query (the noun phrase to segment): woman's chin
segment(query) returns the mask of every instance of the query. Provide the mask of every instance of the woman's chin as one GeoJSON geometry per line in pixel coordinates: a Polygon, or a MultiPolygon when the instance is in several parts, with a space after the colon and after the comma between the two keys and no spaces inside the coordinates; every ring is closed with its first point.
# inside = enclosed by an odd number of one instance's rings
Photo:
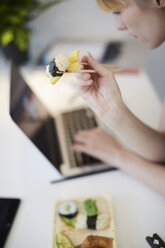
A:
{"type": "Polygon", "coordinates": [[[143,44],[146,48],[150,49],[154,49],[160,46],[164,41],[150,42],[151,41],[147,42],[144,42],[143,44]]]}

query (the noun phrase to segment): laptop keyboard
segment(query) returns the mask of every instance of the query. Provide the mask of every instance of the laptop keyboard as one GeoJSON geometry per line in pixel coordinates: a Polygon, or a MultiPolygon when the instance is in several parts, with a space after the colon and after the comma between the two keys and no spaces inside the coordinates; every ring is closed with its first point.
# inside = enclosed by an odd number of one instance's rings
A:
{"type": "Polygon", "coordinates": [[[97,127],[97,124],[94,116],[91,110],[87,109],[79,109],[81,110],[77,110],[70,112],[65,113],[62,115],[64,126],[65,134],[67,142],[67,146],[69,157],[71,167],[81,167],[83,166],[95,164],[95,165],[100,163],[100,161],[90,156],[83,153],[78,152],[74,152],[71,147],[74,142],[74,136],[77,131],[81,130],[85,130],[97,127]]]}

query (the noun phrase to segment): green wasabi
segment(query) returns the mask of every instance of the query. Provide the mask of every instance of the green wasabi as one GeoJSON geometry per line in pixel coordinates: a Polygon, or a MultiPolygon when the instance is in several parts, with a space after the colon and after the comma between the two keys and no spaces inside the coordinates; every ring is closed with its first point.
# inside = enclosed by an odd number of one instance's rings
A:
{"type": "Polygon", "coordinates": [[[84,208],[88,216],[96,216],[98,212],[98,210],[96,204],[96,200],[92,199],[87,199],[87,200],[83,202],[84,208]]]}

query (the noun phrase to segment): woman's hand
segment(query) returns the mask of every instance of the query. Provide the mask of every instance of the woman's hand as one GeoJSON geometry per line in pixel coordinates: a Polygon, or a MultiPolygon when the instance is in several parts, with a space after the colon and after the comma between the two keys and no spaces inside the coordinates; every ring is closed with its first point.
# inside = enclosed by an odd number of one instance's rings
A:
{"type": "Polygon", "coordinates": [[[85,62],[89,65],[85,66],[81,66],[80,70],[81,69],[92,69],[96,71],[96,73],[80,73],[77,75],[79,86],[80,92],[82,96],[87,102],[90,107],[95,113],[103,118],[106,116],[108,111],[108,116],[110,117],[113,111],[115,105],[115,109],[123,105],[122,99],[121,95],[120,90],[115,79],[114,75],[111,70],[106,69],[98,62],[88,53],[87,56],[82,57],[81,62],[85,62]]]}
{"type": "Polygon", "coordinates": [[[108,164],[121,167],[120,166],[120,156],[121,156],[124,149],[120,144],[120,143],[115,140],[111,135],[107,133],[103,130],[99,128],[96,128],[92,129],[80,131],[75,135],[75,143],[72,148],[76,151],[83,152],[87,154],[95,157],[99,159],[108,164]]]}
{"type": "Polygon", "coordinates": [[[72,148],[76,151],[83,152],[87,154],[95,157],[101,160],[107,164],[115,166],[121,169],[130,175],[140,180],[151,187],[165,196],[165,166],[160,164],[153,163],[147,160],[133,152],[121,146],[119,142],[115,140],[112,136],[99,128],[95,128],[90,130],[80,131],[75,135],[75,143],[72,148]]]}

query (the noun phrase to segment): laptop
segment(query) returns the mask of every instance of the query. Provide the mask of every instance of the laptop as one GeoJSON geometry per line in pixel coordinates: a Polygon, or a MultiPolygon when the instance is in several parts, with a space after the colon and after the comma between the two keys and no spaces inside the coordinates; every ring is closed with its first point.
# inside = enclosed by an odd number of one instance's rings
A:
{"type": "Polygon", "coordinates": [[[17,198],[0,198],[0,248],[2,248],[4,247],[8,236],[12,227],[18,210],[21,200],[17,198]]]}
{"type": "Polygon", "coordinates": [[[74,152],[72,149],[72,145],[74,141],[74,135],[79,130],[94,128],[98,125],[98,121],[93,112],[88,108],[84,107],[60,113],[56,118],[52,117],[44,105],[37,97],[25,81],[19,71],[18,67],[12,62],[11,65],[10,110],[10,114],[12,119],[16,124],[26,135],[31,141],[43,154],[60,173],[64,176],[84,175],[111,169],[108,165],[102,163],[102,162],[95,158],[79,152],[74,152]]]}

